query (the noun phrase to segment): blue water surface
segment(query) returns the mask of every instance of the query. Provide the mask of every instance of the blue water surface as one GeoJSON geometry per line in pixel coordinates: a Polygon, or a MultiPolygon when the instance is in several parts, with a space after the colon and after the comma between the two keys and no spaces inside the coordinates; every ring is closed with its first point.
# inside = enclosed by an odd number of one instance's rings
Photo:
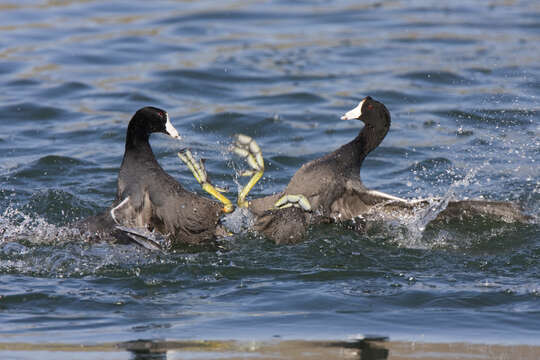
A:
{"type": "Polygon", "coordinates": [[[527,225],[482,219],[437,226],[418,232],[413,223],[382,225],[362,234],[331,224],[311,229],[307,240],[299,245],[277,246],[251,233],[228,238],[223,250],[158,254],[134,246],[89,243],[74,235],[69,223],[107,209],[114,197],[127,123],[135,110],[148,104],[166,109],[185,141],[179,143],[162,135],[152,135],[151,143],[161,166],[190,190],[203,194],[198,184],[175,154],[181,148],[189,146],[198,157],[204,157],[214,183],[229,187],[228,197],[236,198],[235,168],[239,162],[226,150],[233,134],[240,132],[256,137],[266,158],[266,174],[251,194],[258,197],[280,191],[301,164],[331,151],[355,137],[362,123],[338,120],[368,94],[386,104],[392,115],[391,130],[382,144],[365,160],[361,179],[370,188],[406,198],[437,196],[515,201],[536,219],[539,211],[540,113],[540,4],[536,1],[265,1],[80,1],[0,0],[0,337],[2,342],[88,344],[146,339],[340,339],[357,334],[377,334],[395,340],[540,344],[540,228],[536,220],[527,225]]]}

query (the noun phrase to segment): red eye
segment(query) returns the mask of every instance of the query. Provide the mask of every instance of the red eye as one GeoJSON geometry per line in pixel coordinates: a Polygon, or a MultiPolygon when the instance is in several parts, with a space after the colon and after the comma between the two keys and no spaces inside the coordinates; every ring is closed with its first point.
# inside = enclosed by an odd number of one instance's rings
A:
{"type": "Polygon", "coordinates": [[[159,111],[158,113],[160,116],[160,117],[164,118],[165,117],[165,113],[163,111],[159,111]]]}
{"type": "Polygon", "coordinates": [[[368,110],[372,110],[373,109],[373,105],[372,104],[368,104],[368,110]]]}

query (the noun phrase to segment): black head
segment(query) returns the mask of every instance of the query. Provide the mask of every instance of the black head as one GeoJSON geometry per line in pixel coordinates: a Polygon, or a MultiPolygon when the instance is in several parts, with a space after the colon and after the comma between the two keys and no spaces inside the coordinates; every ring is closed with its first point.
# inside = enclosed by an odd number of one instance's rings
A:
{"type": "Polygon", "coordinates": [[[130,128],[137,133],[144,133],[148,135],[155,132],[159,132],[164,133],[176,139],[181,139],[177,131],[170,122],[167,112],[158,108],[149,106],[139,109],[135,114],[131,120],[128,129],[130,128]]]}
{"type": "Polygon", "coordinates": [[[391,119],[389,111],[386,108],[384,104],[375,100],[369,96],[367,96],[360,102],[358,106],[351,110],[341,117],[342,120],[351,120],[355,119],[360,120],[365,124],[357,139],[363,139],[364,153],[367,153],[376,148],[382,141],[388,132],[390,127],[391,119]]]}
{"type": "Polygon", "coordinates": [[[349,111],[340,118],[343,120],[352,120],[354,119],[363,121],[367,128],[372,128],[378,133],[380,132],[386,134],[389,129],[391,120],[389,112],[386,108],[385,105],[380,102],[375,100],[369,96],[368,96],[361,100],[357,107],[349,111]]]}

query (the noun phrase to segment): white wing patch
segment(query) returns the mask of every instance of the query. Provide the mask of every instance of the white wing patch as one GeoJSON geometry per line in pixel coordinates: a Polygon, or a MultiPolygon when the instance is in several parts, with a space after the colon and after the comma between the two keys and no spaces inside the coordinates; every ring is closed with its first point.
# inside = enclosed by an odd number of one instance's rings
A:
{"type": "Polygon", "coordinates": [[[125,206],[129,200],[129,196],[127,197],[115,207],[111,209],[110,213],[112,218],[116,224],[120,224],[117,219],[115,215],[115,212],[125,206]]]}
{"type": "Polygon", "coordinates": [[[405,202],[409,202],[411,201],[401,198],[388,194],[374,190],[368,190],[367,193],[369,195],[380,197],[384,198],[384,199],[396,201],[405,202]]]}

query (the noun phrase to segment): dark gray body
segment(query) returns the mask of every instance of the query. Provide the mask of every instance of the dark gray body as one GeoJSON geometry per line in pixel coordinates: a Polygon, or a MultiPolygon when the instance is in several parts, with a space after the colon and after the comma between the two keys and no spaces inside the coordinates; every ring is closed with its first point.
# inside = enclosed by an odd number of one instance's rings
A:
{"type": "Polygon", "coordinates": [[[160,167],[148,144],[148,148],[141,148],[126,152],[119,175],[117,194],[113,207],[117,206],[124,199],[129,198],[127,203],[114,212],[116,219],[126,227],[144,227],[150,230],[155,230],[164,235],[168,235],[175,243],[202,244],[210,242],[214,239],[219,220],[222,214],[222,206],[216,202],[186,190],[173,178],[160,167]]]}
{"type": "MultiPolygon", "coordinates": [[[[358,152],[360,148],[357,143],[361,140],[357,138],[333,152],[305,164],[294,174],[285,190],[281,193],[250,201],[249,208],[256,217],[255,230],[261,232],[275,242],[280,244],[287,243],[294,243],[302,240],[310,224],[330,222],[337,218],[342,210],[341,204],[349,202],[352,191],[350,178],[359,180],[360,164],[354,160],[359,156],[358,152]],[[286,194],[302,194],[309,200],[312,207],[312,212],[307,212],[299,208],[293,208],[269,210],[279,198],[286,194]]],[[[368,190],[358,181],[354,190],[355,194],[363,194],[368,190]]],[[[371,205],[375,201],[364,199],[371,205]]]]}
{"type": "Polygon", "coordinates": [[[365,189],[360,180],[360,169],[363,161],[369,152],[378,146],[388,131],[390,124],[390,115],[382,103],[369,99],[371,105],[377,106],[368,114],[365,126],[356,138],[333,152],[305,164],[294,174],[286,188],[282,193],[267,197],[250,201],[249,208],[256,217],[255,230],[264,234],[277,243],[291,243],[301,241],[305,235],[309,224],[328,222],[334,217],[339,215],[340,210],[338,206],[348,194],[348,186],[352,185],[349,180],[353,179],[358,193],[362,193],[365,189]],[[270,210],[277,199],[286,194],[294,195],[303,194],[310,202],[313,212],[306,212],[298,208],[289,208],[281,210],[270,210]]]}

